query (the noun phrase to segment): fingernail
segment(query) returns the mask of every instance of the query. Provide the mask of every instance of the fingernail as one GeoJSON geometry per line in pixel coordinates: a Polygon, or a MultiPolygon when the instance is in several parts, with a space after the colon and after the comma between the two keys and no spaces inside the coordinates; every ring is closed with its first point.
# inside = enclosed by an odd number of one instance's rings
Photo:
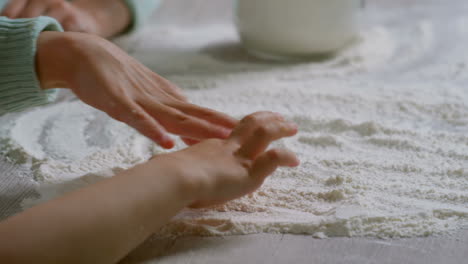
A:
{"type": "Polygon", "coordinates": [[[295,163],[294,161],[291,165],[291,167],[295,167],[299,166],[301,162],[300,161],[297,157],[295,161],[295,163]]]}
{"type": "Polygon", "coordinates": [[[223,138],[227,138],[231,135],[232,131],[231,129],[222,129],[222,132],[223,138]]]}
{"type": "Polygon", "coordinates": [[[289,121],[289,125],[292,130],[298,130],[298,128],[299,128],[297,124],[290,122],[289,121]]]}

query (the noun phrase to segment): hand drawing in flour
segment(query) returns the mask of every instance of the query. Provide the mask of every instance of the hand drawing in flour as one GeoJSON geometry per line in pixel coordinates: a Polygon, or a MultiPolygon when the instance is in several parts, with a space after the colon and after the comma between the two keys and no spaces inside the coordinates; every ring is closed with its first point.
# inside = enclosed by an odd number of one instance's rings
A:
{"type": "Polygon", "coordinates": [[[207,138],[227,138],[237,123],[235,119],[225,114],[189,103],[178,87],[153,72],[131,57],[107,40],[89,34],[73,33],[43,32],[39,38],[37,55],[38,75],[42,88],[68,87],[84,102],[107,113],[111,117],[127,124],[165,148],[170,148],[174,147],[174,141],[168,136],[168,132],[178,135],[188,144],[192,144],[207,138]],[[50,50],[56,51],[51,55],[50,50]]]}

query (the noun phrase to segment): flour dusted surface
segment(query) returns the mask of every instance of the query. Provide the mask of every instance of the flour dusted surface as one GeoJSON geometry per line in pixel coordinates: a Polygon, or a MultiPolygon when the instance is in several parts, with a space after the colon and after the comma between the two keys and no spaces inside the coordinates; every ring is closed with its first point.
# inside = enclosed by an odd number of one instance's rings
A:
{"type": "MultiPolygon", "coordinates": [[[[468,40],[468,6],[461,0],[450,6],[418,6],[404,10],[369,9],[369,25],[363,31],[359,43],[333,58],[322,62],[295,64],[270,64],[248,57],[235,44],[237,37],[231,25],[215,25],[197,28],[153,27],[127,41],[135,50],[133,55],[186,90],[193,102],[241,117],[254,111],[266,109],[282,113],[300,126],[298,136],[280,141],[275,145],[289,148],[298,153],[303,165],[296,169],[282,169],[269,178],[258,192],[220,207],[200,211],[186,210],[161,232],[168,234],[243,234],[261,232],[307,233],[317,236],[362,236],[395,237],[420,236],[447,232],[467,227],[468,211],[468,58],[466,44],[468,40]]],[[[2,148],[11,159],[33,169],[41,199],[24,203],[33,204],[113,175],[117,171],[145,161],[152,155],[163,151],[133,130],[78,101],[65,101],[2,118],[9,122],[0,132],[2,148]]]]}

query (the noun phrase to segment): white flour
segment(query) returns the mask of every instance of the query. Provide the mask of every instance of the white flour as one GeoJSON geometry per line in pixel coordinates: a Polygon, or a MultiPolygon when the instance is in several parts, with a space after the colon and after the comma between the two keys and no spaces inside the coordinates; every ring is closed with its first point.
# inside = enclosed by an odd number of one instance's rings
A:
{"type": "MultiPolygon", "coordinates": [[[[125,43],[134,48],[133,55],[187,90],[187,94],[194,102],[223,111],[239,117],[255,111],[267,109],[283,113],[300,125],[300,134],[277,143],[298,153],[303,165],[296,169],[281,170],[268,179],[262,188],[252,195],[216,208],[199,211],[186,210],[162,231],[174,234],[242,234],[262,232],[307,233],[318,237],[333,236],[362,236],[395,237],[422,236],[447,232],[467,227],[468,215],[468,83],[468,28],[467,5],[460,1],[459,6],[447,16],[447,5],[421,8],[370,10],[370,26],[363,31],[361,42],[333,59],[320,63],[271,65],[248,57],[231,43],[237,40],[233,26],[222,25],[200,28],[180,28],[168,27],[150,28],[125,43]]],[[[132,130],[79,102],[66,100],[59,103],[4,117],[1,122],[9,121],[0,132],[2,148],[11,159],[33,168],[41,198],[24,204],[38,203],[65,192],[113,175],[115,171],[146,160],[161,150],[132,130]]]]}

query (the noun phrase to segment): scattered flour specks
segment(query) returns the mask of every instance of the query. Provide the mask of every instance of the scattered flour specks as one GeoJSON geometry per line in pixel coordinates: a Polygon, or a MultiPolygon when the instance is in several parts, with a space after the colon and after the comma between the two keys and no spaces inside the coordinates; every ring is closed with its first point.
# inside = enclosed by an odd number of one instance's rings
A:
{"type": "MultiPolygon", "coordinates": [[[[321,62],[293,64],[271,64],[249,57],[238,47],[235,31],[231,25],[214,25],[205,27],[183,28],[167,26],[150,27],[122,43],[133,47],[133,55],[186,90],[193,102],[217,109],[239,117],[255,111],[267,109],[283,113],[300,126],[300,134],[276,143],[279,147],[287,147],[298,153],[303,165],[296,169],[282,169],[269,178],[259,192],[213,209],[184,211],[163,229],[162,233],[216,235],[266,232],[307,233],[317,237],[332,236],[362,236],[395,237],[420,236],[448,232],[468,226],[468,56],[466,45],[468,41],[467,4],[461,1],[451,4],[397,9],[369,8],[368,22],[356,44],[335,57],[321,62]]],[[[38,203],[68,191],[114,175],[116,171],[144,161],[161,150],[135,131],[78,101],[63,101],[51,105],[4,117],[5,124],[0,133],[2,148],[9,158],[33,169],[41,198],[24,204],[38,203]]]]}

